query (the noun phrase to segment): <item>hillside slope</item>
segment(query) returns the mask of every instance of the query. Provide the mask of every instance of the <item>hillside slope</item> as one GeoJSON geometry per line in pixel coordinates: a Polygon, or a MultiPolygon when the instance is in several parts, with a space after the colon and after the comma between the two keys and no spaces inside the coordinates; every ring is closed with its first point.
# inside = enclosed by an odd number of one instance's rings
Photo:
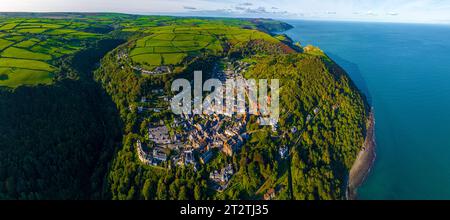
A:
{"type": "MultiPolygon", "coordinates": [[[[158,75],[146,75],[129,67],[129,60],[119,59],[121,51],[130,51],[134,44],[125,45],[106,56],[95,76],[113,98],[119,108],[126,127],[122,146],[114,160],[108,178],[113,199],[262,199],[269,192],[274,192],[274,199],[343,199],[345,195],[345,182],[350,168],[364,140],[364,125],[368,114],[364,99],[348,77],[338,66],[318,49],[309,47],[302,53],[271,37],[267,37],[239,42],[230,43],[229,37],[220,37],[223,45],[228,45],[227,49],[218,54],[213,52],[206,52],[198,59],[175,72],[158,75]],[[154,97],[154,90],[163,90],[163,95],[170,95],[170,83],[177,78],[192,78],[193,70],[203,70],[205,78],[215,71],[215,65],[223,63],[249,62],[253,64],[244,76],[248,78],[279,78],[281,82],[281,116],[278,131],[273,132],[270,127],[258,125],[256,118],[252,117],[246,127],[247,133],[252,133],[251,137],[237,153],[230,156],[217,151],[209,163],[197,166],[176,166],[172,160],[161,166],[151,166],[144,163],[138,158],[136,140],[151,144],[147,138],[148,126],[162,120],[170,128],[175,117],[167,110],[156,113],[139,113],[135,108],[141,104],[141,97],[154,97]],[[224,190],[215,190],[209,174],[228,165],[229,163],[236,171],[224,190]],[[278,155],[280,145],[289,147],[289,160],[285,160],[278,155]],[[296,132],[290,132],[295,128],[296,132]]],[[[169,155],[177,154],[172,151],[169,155]]],[[[175,31],[174,38],[178,36],[175,31]]]]}

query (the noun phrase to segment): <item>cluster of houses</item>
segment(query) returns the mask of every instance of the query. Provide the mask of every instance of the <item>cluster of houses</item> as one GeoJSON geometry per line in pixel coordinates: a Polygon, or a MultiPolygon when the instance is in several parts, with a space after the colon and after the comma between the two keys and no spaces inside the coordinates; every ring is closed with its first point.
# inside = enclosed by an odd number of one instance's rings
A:
{"type": "Polygon", "coordinates": [[[172,69],[168,66],[159,66],[157,67],[153,70],[147,70],[139,66],[132,66],[132,70],[133,69],[139,72],[144,75],[153,75],[168,74],[172,73],[172,69]]]}
{"type": "Polygon", "coordinates": [[[221,151],[227,155],[231,156],[238,151],[248,137],[244,130],[247,123],[247,118],[245,115],[233,117],[229,117],[218,115],[198,115],[195,120],[194,117],[186,116],[174,120],[172,127],[180,126],[183,131],[170,136],[168,127],[161,122],[159,126],[154,125],[148,128],[148,140],[153,144],[154,148],[152,154],[146,152],[143,148],[143,144],[138,140],[137,145],[139,158],[143,163],[153,165],[158,165],[162,162],[167,161],[167,156],[164,152],[170,151],[174,152],[173,160],[174,164],[181,166],[192,165],[197,166],[197,162],[194,156],[195,151],[199,154],[199,162],[204,164],[208,163],[214,154],[214,149],[221,151]]]}
{"type": "MultiPolygon", "coordinates": [[[[168,128],[164,123],[163,121],[160,121],[159,125],[154,125],[149,127],[148,130],[148,137],[149,141],[153,143],[158,147],[173,150],[178,150],[184,146],[182,139],[183,135],[181,134],[176,134],[170,135],[169,132],[168,128]]],[[[170,126],[174,128],[174,125],[170,126]]]]}
{"type": "Polygon", "coordinates": [[[228,165],[220,170],[216,170],[210,173],[210,179],[214,184],[215,182],[215,189],[218,191],[222,191],[226,189],[231,178],[234,173],[233,168],[231,164],[228,165]]]}
{"type": "MultiPolygon", "coordinates": [[[[205,123],[194,123],[189,125],[194,129],[189,130],[188,137],[189,142],[194,149],[197,150],[206,156],[208,151],[215,149],[223,151],[226,155],[231,156],[243,145],[244,141],[247,137],[244,133],[245,127],[247,123],[247,118],[245,115],[233,117],[229,117],[218,115],[199,115],[199,121],[205,123]]],[[[204,157],[205,160],[202,162],[208,163],[208,157],[204,157]]]]}
{"type": "MultiPolygon", "coordinates": [[[[227,62],[227,69],[223,72],[219,72],[217,73],[217,77],[223,82],[224,82],[228,79],[241,80],[243,80],[244,84],[243,86],[247,89],[244,91],[248,91],[249,87],[248,81],[244,80],[242,73],[246,72],[250,67],[251,65],[250,63],[239,60],[233,63],[229,62],[227,62]]],[[[269,119],[263,119],[266,120],[271,120],[267,122],[271,125],[272,131],[273,133],[277,133],[278,129],[278,123],[277,119],[273,118],[269,119]]],[[[245,97],[239,96],[238,95],[237,100],[238,102],[245,101],[245,97]]],[[[261,123],[262,118],[258,118],[258,123],[262,124],[261,123]]],[[[246,111],[249,111],[249,106],[246,107],[246,111]]],[[[254,100],[255,103],[258,100],[254,100]]]]}
{"type": "Polygon", "coordinates": [[[216,77],[223,82],[224,82],[228,79],[237,79],[242,78],[242,73],[246,72],[251,65],[249,63],[241,61],[237,61],[233,63],[228,61],[228,59],[225,59],[226,63],[226,70],[219,70],[217,66],[215,68],[215,73],[214,77],[216,77]]]}
{"type": "MultiPolygon", "coordinates": [[[[140,101],[140,105],[137,108],[138,113],[142,113],[145,111],[150,111],[159,113],[160,112],[166,109],[170,108],[170,106],[168,104],[164,106],[156,107],[145,107],[149,105],[150,101],[150,100],[146,98],[148,97],[142,96],[140,101]]],[[[161,95],[157,97],[159,98],[158,99],[164,102],[161,103],[168,103],[169,99],[166,95],[161,95]]],[[[161,89],[155,89],[153,90],[152,90],[154,94],[162,93],[165,91],[161,89]]]]}
{"type": "Polygon", "coordinates": [[[194,151],[191,149],[186,149],[179,155],[174,157],[173,159],[174,163],[178,166],[184,166],[193,165],[194,169],[196,169],[197,165],[197,163],[194,157],[194,151]]]}
{"type": "Polygon", "coordinates": [[[119,50],[117,53],[117,60],[119,61],[123,59],[127,59],[128,58],[128,54],[127,52],[123,50],[119,50]]]}
{"type": "Polygon", "coordinates": [[[169,134],[167,127],[164,125],[157,127],[150,127],[148,130],[148,132],[149,140],[159,145],[166,145],[172,143],[172,141],[176,141],[176,136],[173,136],[173,138],[170,137],[169,134]]]}
{"type": "Polygon", "coordinates": [[[228,79],[233,79],[235,80],[240,79],[244,79],[242,73],[246,72],[250,66],[250,64],[245,62],[239,61],[233,63],[229,62],[226,63],[226,70],[222,71],[218,71],[216,75],[217,75],[218,79],[224,82],[228,79]]]}
{"type": "MultiPolygon", "coordinates": [[[[148,139],[149,143],[152,147],[148,149],[139,141],[136,143],[138,156],[141,161],[147,165],[160,166],[165,162],[171,160],[175,166],[193,166],[195,171],[199,165],[208,163],[214,156],[216,152],[222,152],[226,155],[231,156],[237,152],[245,142],[248,137],[246,131],[246,127],[249,119],[248,115],[246,113],[235,115],[204,114],[198,115],[185,115],[175,116],[174,120],[168,126],[162,122],[158,124],[152,124],[148,129],[148,139]],[[179,132],[168,132],[171,130],[179,132]]],[[[214,184],[216,190],[224,190],[227,186],[230,179],[234,173],[232,165],[228,165],[222,169],[214,171],[210,173],[210,179],[214,184]]],[[[250,64],[243,62],[238,62],[233,65],[229,62],[225,71],[218,71],[217,76],[222,78],[223,80],[242,77],[241,72],[246,71],[250,64]]],[[[138,109],[141,112],[148,109],[142,106],[147,106],[148,101],[146,97],[142,97],[138,109]]],[[[153,95],[159,95],[164,98],[164,90],[152,90],[153,95]]],[[[170,70],[161,67],[154,70],[162,72],[170,72],[170,70]]],[[[135,70],[144,71],[141,68],[135,70]]],[[[163,100],[169,102],[167,98],[163,100]]]]}
{"type": "MultiPolygon", "coordinates": [[[[196,171],[201,164],[207,164],[218,151],[222,152],[226,155],[231,156],[237,152],[245,142],[248,137],[246,131],[246,127],[249,119],[247,114],[227,115],[212,114],[190,115],[183,114],[174,118],[170,125],[165,125],[162,121],[158,124],[154,124],[148,128],[148,140],[152,146],[150,150],[139,141],[137,143],[137,151],[139,159],[147,165],[158,166],[166,165],[169,160],[176,166],[193,166],[196,171]],[[169,130],[175,131],[179,132],[169,132],[169,130]]],[[[209,178],[215,190],[222,191],[226,189],[230,180],[235,172],[231,164],[221,169],[211,172],[209,178]]],[[[221,71],[216,70],[216,77],[223,81],[230,79],[238,79],[244,77],[240,74],[249,68],[250,64],[244,62],[238,61],[234,63],[228,62],[225,70],[221,71]]],[[[282,160],[288,159],[289,155],[289,148],[286,146],[279,146],[278,152],[282,160]]],[[[263,196],[266,200],[274,199],[278,190],[270,189],[263,196]]],[[[169,101],[162,89],[152,90],[152,94],[158,96],[165,101],[169,101]]],[[[140,101],[142,106],[147,106],[148,101],[146,97],[142,97],[140,101]]],[[[298,128],[294,126],[286,132],[290,132],[294,134],[298,132],[298,128]]],[[[276,132],[278,127],[276,123],[272,123],[272,131],[276,132]]],[[[313,108],[314,116],[320,112],[319,108],[313,108]]],[[[307,121],[313,120],[312,114],[307,116],[307,121]]],[[[142,112],[147,109],[140,107],[142,112]]],[[[165,68],[160,71],[167,71],[165,68]]],[[[332,108],[338,109],[338,106],[332,108]]]]}
{"type": "Polygon", "coordinates": [[[162,163],[167,161],[167,156],[163,151],[163,149],[158,148],[154,148],[153,151],[149,152],[148,150],[144,149],[142,142],[138,140],[136,144],[136,145],[138,156],[141,162],[147,165],[151,165],[156,166],[162,163]]]}

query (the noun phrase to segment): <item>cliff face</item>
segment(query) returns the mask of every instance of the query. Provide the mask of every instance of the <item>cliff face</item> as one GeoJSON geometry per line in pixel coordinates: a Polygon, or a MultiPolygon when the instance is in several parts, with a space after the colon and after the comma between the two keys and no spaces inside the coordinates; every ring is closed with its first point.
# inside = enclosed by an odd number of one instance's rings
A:
{"type": "Polygon", "coordinates": [[[269,19],[250,19],[250,21],[256,25],[258,29],[269,33],[273,33],[286,31],[293,28],[293,26],[287,23],[275,20],[269,19]]]}

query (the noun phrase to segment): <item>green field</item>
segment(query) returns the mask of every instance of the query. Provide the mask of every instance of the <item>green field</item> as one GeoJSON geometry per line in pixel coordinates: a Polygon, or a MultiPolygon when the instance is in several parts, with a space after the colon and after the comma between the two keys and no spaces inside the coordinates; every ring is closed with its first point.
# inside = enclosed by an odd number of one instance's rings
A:
{"type": "Polygon", "coordinates": [[[48,30],[49,29],[43,28],[26,28],[22,29],[18,29],[17,32],[19,33],[23,33],[38,34],[42,33],[48,30]]]}
{"type": "Polygon", "coordinates": [[[7,40],[1,39],[0,40],[0,50],[2,50],[13,44],[13,42],[7,40]]]}
{"type": "Polygon", "coordinates": [[[1,57],[14,58],[26,59],[33,60],[38,60],[47,61],[52,59],[52,56],[47,54],[32,52],[28,50],[14,47],[9,47],[9,48],[3,51],[0,55],[1,57]]]}
{"type": "Polygon", "coordinates": [[[189,27],[177,25],[158,27],[151,27],[143,31],[147,35],[135,41],[135,45],[131,50],[130,55],[133,62],[136,65],[151,69],[163,65],[171,65],[173,66],[182,65],[187,57],[194,57],[206,53],[210,55],[221,55],[224,51],[222,44],[229,44],[232,46],[237,46],[242,45],[251,40],[257,40],[259,39],[279,44],[279,40],[267,34],[257,30],[251,29],[245,29],[238,27],[210,24],[202,24],[195,27],[189,27]],[[162,59],[157,59],[157,57],[162,57],[162,59]]]}
{"type": "Polygon", "coordinates": [[[10,30],[17,26],[17,23],[7,23],[3,24],[0,28],[0,30],[10,30]]]}
{"type": "Polygon", "coordinates": [[[115,37],[107,34],[114,29],[122,34],[129,34],[130,40],[128,49],[131,65],[149,70],[165,65],[181,70],[194,58],[207,55],[218,56],[224,55],[230,47],[239,47],[252,40],[262,39],[268,42],[279,43],[278,39],[258,30],[255,24],[248,20],[223,18],[219,19],[181,18],[165,16],[143,16],[114,14],[70,15],[64,14],[49,18],[37,16],[31,17],[22,17],[7,16],[0,20],[0,65],[4,73],[0,86],[15,86],[26,85],[47,84],[52,82],[55,71],[59,69],[57,65],[61,58],[72,55],[100,39],[115,37]]]}
{"type": "Polygon", "coordinates": [[[39,40],[37,39],[29,39],[31,40],[26,40],[19,43],[15,44],[15,47],[25,48],[29,48],[33,46],[39,42],[39,40]]]}
{"type": "Polygon", "coordinates": [[[141,54],[143,55],[139,55],[133,56],[134,63],[135,62],[136,62],[140,64],[145,68],[152,69],[156,67],[161,64],[162,59],[160,54],[141,54]]]}
{"type": "Polygon", "coordinates": [[[45,71],[52,71],[53,67],[49,64],[41,61],[22,59],[8,58],[1,58],[0,61],[0,67],[6,67],[24,69],[42,70],[45,71]]]}
{"type": "Polygon", "coordinates": [[[6,68],[0,67],[0,86],[16,87],[22,85],[34,85],[38,82],[41,84],[52,84],[52,74],[46,71],[26,69],[10,68],[6,68]]]}
{"type": "Polygon", "coordinates": [[[0,86],[15,87],[23,85],[51,84],[53,81],[54,71],[57,69],[53,66],[55,61],[63,56],[73,54],[82,49],[85,42],[101,38],[102,36],[96,33],[90,33],[83,30],[89,27],[96,27],[95,25],[83,20],[76,21],[64,19],[30,18],[13,18],[0,19],[0,86]]]}

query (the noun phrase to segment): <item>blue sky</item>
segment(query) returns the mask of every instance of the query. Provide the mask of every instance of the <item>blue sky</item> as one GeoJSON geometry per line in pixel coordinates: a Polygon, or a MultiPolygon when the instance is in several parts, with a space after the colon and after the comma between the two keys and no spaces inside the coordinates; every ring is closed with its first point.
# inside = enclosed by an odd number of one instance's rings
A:
{"type": "Polygon", "coordinates": [[[67,11],[100,12],[105,11],[131,13],[188,15],[209,16],[258,17],[297,19],[342,20],[397,22],[440,23],[450,23],[450,0],[248,0],[244,1],[230,0],[215,1],[211,0],[0,0],[0,11],[67,11]]]}

